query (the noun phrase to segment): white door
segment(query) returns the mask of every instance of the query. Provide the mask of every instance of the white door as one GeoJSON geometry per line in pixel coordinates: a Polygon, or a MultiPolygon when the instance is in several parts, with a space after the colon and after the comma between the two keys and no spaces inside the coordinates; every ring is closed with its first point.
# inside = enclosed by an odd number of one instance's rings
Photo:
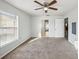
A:
{"type": "Polygon", "coordinates": [[[54,23],[55,26],[55,30],[54,28],[55,32],[55,37],[64,37],[64,19],[55,19],[55,25],[54,23]]]}

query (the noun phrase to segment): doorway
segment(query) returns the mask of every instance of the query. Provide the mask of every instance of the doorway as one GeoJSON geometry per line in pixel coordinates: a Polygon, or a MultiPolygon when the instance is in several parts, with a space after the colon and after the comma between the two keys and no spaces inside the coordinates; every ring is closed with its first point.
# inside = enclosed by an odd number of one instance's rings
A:
{"type": "Polygon", "coordinates": [[[49,27],[48,29],[49,25],[48,27],[49,21],[50,20],[42,20],[42,24],[41,33],[41,37],[48,37],[49,27]]]}
{"type": "Polygon", "coordinates": [[[67,40],[68,39],[68,17],[64,19],[64,36],[67,40]]]}

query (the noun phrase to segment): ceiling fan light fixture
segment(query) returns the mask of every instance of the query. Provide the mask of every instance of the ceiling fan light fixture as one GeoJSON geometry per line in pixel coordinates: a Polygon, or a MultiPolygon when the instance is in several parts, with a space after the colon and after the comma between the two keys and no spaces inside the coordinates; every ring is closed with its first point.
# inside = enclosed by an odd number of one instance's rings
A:
{"type": "Polygon", "coordinates": [[[42,6],[42,8],[38,8],[34,10],[38,10],[43,9],[45,12],[46,14],[48,11],[48,9],[55,10],[59,10],[56,8],[50,7],[50,6],[55,4],[56,3],[58,2],[55,0],[54,0],[49,3],[45,1],[43,4],[37,1],[33,1],[36,3],[42,6]]]}
{"type": "Polygon", "coordinates": [[[44,10],[47,11],[49,9],[46,7],[44,7],[44,10]]]}

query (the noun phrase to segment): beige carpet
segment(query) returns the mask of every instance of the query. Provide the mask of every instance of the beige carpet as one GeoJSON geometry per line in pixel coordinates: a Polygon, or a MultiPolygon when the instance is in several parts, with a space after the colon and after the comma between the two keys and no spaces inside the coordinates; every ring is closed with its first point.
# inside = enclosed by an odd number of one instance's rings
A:
{"type": "Polygon", "coordinates": [[[39,39],[38,39],[34,41],[27,43],[22,44],[22,45],[13,51],[3,58],[4,59],[78,59],[77,56],[77,52],[73,46],[73,45],[69,43],[66,39],[62,38],[41,38],[39,39]]]}

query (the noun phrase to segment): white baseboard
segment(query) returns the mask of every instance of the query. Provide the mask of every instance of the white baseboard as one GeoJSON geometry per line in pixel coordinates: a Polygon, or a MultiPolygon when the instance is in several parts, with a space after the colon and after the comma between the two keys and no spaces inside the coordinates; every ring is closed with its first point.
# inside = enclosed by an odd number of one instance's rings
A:
{"type": "MultiPolygon", "coordinates": [[[[32,37],[28,37],[28,39],[25,39],[17,44],[15,47],[13,47],[3,54],[0,55],[0,59],[9,53],[20,45],[26,41],[30,38],[32,37]]],[[[19,41],[19,40],[18,39],[18,41],[19,41]]]]}

